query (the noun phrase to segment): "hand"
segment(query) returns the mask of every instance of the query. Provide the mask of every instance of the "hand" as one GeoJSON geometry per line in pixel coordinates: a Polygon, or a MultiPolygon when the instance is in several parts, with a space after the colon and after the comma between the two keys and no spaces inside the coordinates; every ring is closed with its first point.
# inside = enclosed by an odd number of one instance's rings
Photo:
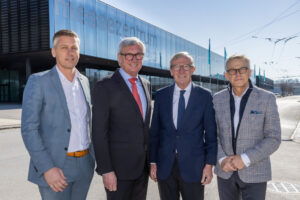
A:
{"type": "Polygon", "coordinates": [[[67,186],[68,185],[66,181],[66,177],[64,176],[63,172],[60,168],[54,167],[44,173],[44,177],[46,181],[50,187],[54,192],[62,192],[67,186]]]}
{"type": "Polygon", "coordinates": [[[205,185],[210,183],[213,177],[212,169],[212,165],[206,164],[203,170],[202,179],[201,181],[202,185],[205,185]]]}
{"type": "Polygon", "coordinates": [[[225,172],[236,171],[237,169],[233,164],[232,162],[233,158],[233,156],[229,156],[227,157],[222,161],[221,165],[221,169],[225,172]]]}
{"type": "Polygon", "coordinates": [[[105,187],[106,188],[110,191],[112,192],[113,191],[117,191],[117,180],[116,176],[114,172],[110,172],[102,175],[103,181],[103,183],[105,187]]]}
{"type": "Polygon", "coordinates": [[[155,164],[151,164],[150,171],[150,177],[153,181],[157,182],[157,165],[155,164]]]}
{"type": "Polygon", "coordinates": [[[245,166],[245,165],[240,155],[235,155],[237,156],[233,156],[232,163],[236,169],[237,168],[239,170],[243,169],[245,166]]]}

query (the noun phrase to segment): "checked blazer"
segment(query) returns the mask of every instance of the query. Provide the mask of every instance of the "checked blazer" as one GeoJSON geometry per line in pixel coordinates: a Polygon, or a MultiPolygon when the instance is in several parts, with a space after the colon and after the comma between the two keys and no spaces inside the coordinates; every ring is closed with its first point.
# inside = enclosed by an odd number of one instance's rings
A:
{"type": "MultiPolygon", "coordinates": [[[[240,124],[240,126],[236,143],[236,154],[240,155],[245,152],[249,158],[251,163],[250,166],[238,171],[238,175],[243,182],[250,183],[254,183],[265,182],[271,179],[271,172],[270,155],[278,149],[281,141],[281,132],[279,115],[275,97],[272,93],[253,86],[253,88],[246,105],[240,124]]],[[[213,100],[216,117],[218,141],[218,153],[217,160],[226,156],[234,155],[232,144],[232,133],[230,107],[230,91],[229,88],[221,91],[215,94],[213,100]]],[[[218,161],[215,170],[216,175],[224,179],[229,179],[233,172],[224,172],[221,167],[218,161]]]]}

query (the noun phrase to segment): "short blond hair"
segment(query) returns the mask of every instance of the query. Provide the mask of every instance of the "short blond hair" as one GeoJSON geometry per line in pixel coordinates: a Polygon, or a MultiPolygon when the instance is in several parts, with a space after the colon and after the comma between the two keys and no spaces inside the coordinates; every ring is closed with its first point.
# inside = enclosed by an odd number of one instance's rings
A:
{"type": "Polygon", "coordinates": [[[56,32],[53,37],[52,42],[53,47],[55,48],[57,44],[59,37],[64,36],[74,37],[77,41],[79,46],[80,44],[80,40],[77,34],[71,30],[60,30],[56,32]]]}

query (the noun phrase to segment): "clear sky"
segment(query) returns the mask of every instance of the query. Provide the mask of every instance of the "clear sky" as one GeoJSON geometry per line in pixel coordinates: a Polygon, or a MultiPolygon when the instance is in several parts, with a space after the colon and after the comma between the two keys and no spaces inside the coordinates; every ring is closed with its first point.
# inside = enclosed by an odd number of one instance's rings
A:
{"type": "Polygon", "coordinates": [[[244,54],[251,59],[251,69],[256,65],[256,75],[261,68],[261,75],[265,69],[266,76],[275,80],[287,76],[300,78],[300,0],[100,0],[106,3],[174,34],[182,37],[203,47],[208,48],[208,40],[211,39],[211,50],[223,56],[225,46],[226,48],[228,57],[233,54],[244,54]]]}

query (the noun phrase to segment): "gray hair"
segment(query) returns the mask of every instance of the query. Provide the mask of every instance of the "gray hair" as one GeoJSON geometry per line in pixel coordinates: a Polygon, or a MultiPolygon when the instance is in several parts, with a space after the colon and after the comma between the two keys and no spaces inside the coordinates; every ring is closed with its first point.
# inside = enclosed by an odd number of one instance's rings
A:
{"type": "Polygon", "coordinates": [[[52,42],[53,47],[55,48],[57,44],[59,37],[63,36],[67,36],[75,38],[75,39],[78,43],[79,46],[80,44],[80,40],[78,36],[74,31],[70,30],[60,30],[56,32],[53,37],[52,42]]]}
{"type": "Polygon", "coordinates": [[[139,45],[142,49],[144,54],[146,50],[146,48],[144,44],[139,38],[135,37],[126,37],[124,38],[123,38],[119,44],[118,54],[120,54],[124,47],[132,45],[139,45]]]}
{"type": "Polygon", "coordinates": [[[184,52],[179,52],[173,55],[170,61],[170,66],[171,68],[172,64],[173,61],[182,57],[184,57],[190,60],[190,65],[194,66],[194,60],[192,56],[187,52],[183,51],[184,52]]]}
{"type": "Polygon", "coordinates": [[[250,62],[249,57],[248,59],[245,55],[241,55],[235,54],[231,56],[227,59],[226,64],[226,70],[228,69],[230,62],[232,62],[234,60],[241,60],[248,66],[246,66],[249,70],[250,66],[250,62]]]}

